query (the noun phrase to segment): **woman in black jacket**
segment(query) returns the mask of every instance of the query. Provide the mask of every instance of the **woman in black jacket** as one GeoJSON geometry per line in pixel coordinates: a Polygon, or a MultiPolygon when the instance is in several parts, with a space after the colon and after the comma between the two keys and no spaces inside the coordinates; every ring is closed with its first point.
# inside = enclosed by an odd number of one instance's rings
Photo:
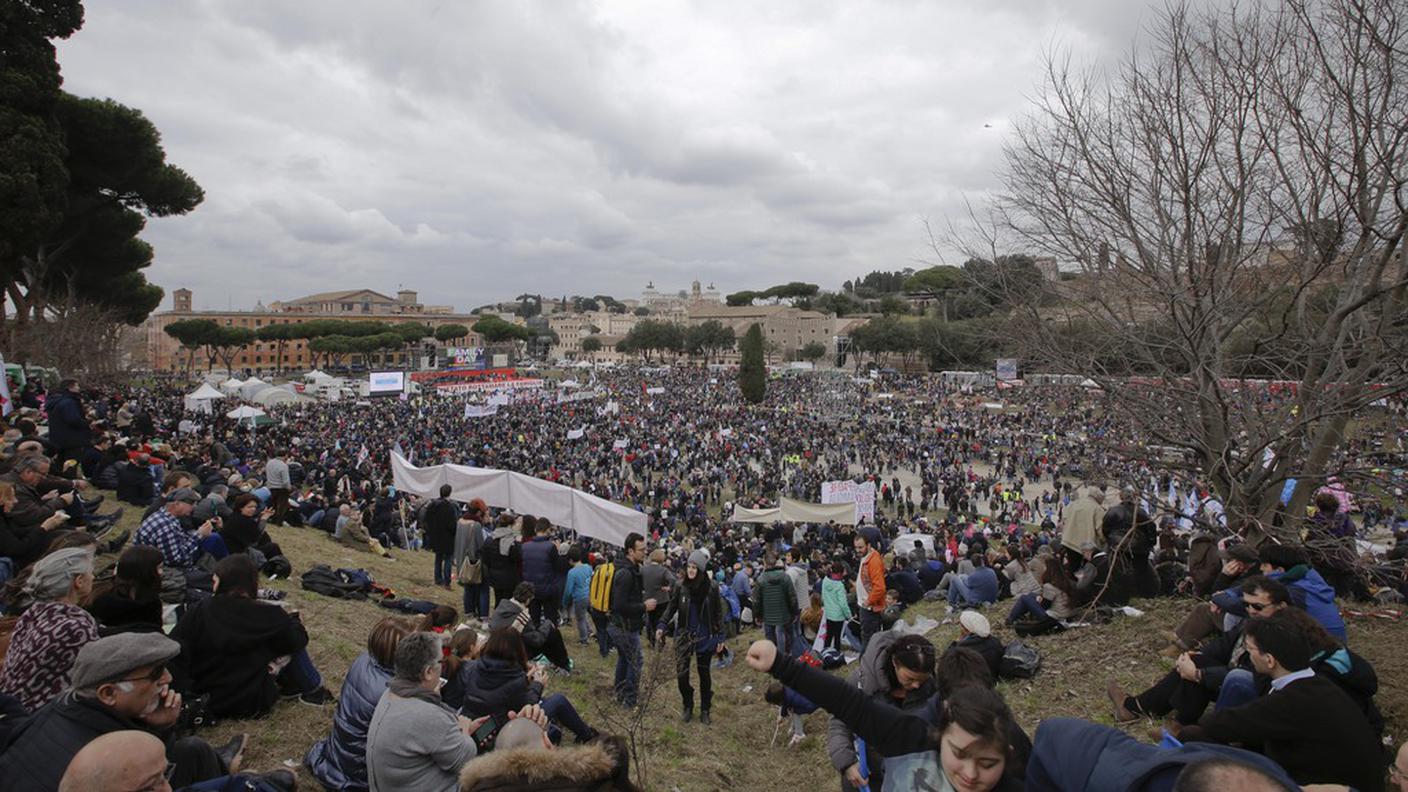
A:
{"type": "Polygon", "coordinates": [[[159,597],[162,583],[162,554],[158,549],[148,546],[132,546],[123,553],[116,566],[115,577],[111,589],[96,596],[87,608],[100,624],[100,634],[109,635],[124,632],[153,632],[163,630],[163,607],[159,597]]]}
{"type": "Polygon", "coordinates": [[[709,724],[712,698],[711,660],[724,644],[724,614],[728,611],[717,586],[707,576],[708,557],[702,550],[695,550],[689,556],[683,579],[674,589],[660,619],[655,638],[658,643],[663,641],[666,627],[674,623],[676,642],[676,667],[678,687],[682,698],[682,719],[689,723],[693,714],[693,689],[690,684],[690,662],[695,661],[700,681],[700,723],[709,724]]]}
{"type": "Polygon", "coordinates": [[[231,554],[244,553],[252,547],[268,558],[283,555],[281,548],[268,536],[264,523],[273,513],[273,508],[267,508],[260,512],[260,501],[256,495],[245,493],[236,497],[231,505],[232,513],[220,524],[219,532],[231,554]]]}
{"type": "Polygon", "coordinates": [[[513,591],[521,579],[519,564],[521,556],[521,547],[514,517],[508,514],[502,514],[498,519],[496,528],[481,549],[481,562],[483,566],[485,583],[495,592],[495,605],[512,598],[513,591]]]}
{"type": "Polygon", "coordinates": [[[249,556],[233,553],[216,564],[214,571],[215,595],[187,611],[170,635],[183,645],[177,668],[186,674],[186,687],[197,694],[209,694],[209,709],[216,716],[234,718],[258,717],[268,713],[281,695],[298,697],[305,703],[321,705],[333,700],[307,653],[308,636],[296,612],[286,612],[282,607],[256,600],[258,572],[249,556]]]}
{"type": "MultiPolygon", "coordinates": [[[[475,718],[490,715],[504,716],[529,704],[540,704],[551,720],[573,732],[578,742],[587,742],[596,736],[596,731],[585,723],[566,696],[562,692],[543,697],[546,671],[528,663],[526,651],[521,635],[510,627],[492,631],[477,660],[461,664],[456,687],[461,691],[461,711],[466,717],[475,718]]],[[[549,736],[556,742],[560,741],[561,731],[555,727],[549,727],[549,736]]]]}

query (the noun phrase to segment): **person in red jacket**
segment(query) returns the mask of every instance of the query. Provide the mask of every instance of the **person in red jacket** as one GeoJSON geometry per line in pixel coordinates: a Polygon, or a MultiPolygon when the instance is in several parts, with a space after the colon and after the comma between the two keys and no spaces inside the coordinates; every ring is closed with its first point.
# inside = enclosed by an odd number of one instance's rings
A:
{"type": "Polygon", "coordinates": [[[856,591],[861,627],[862,653],[873,635],[881,630],[881,615],[885,608],[885,594],[884,563],[880,554],[873,544],[878,542],[878,535],[873,529],[856,533],[854,547],[859,558],[856,591]]]}

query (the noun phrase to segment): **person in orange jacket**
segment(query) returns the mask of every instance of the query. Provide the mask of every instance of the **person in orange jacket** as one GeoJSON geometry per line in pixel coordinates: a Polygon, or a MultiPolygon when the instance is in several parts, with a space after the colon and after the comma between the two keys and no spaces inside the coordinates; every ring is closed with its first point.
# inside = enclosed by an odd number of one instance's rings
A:
{"type": "Polygon", "coordinates": [[[873,529],[857,531],[854,541],[854,546],[859,560],[856,584],[856,592],[861,628],[862,654],[873,635],[881,630],[881,615],[884,610],[886,591],[883,559],[874,545],[878,543],[878,532],[873,529]]]}

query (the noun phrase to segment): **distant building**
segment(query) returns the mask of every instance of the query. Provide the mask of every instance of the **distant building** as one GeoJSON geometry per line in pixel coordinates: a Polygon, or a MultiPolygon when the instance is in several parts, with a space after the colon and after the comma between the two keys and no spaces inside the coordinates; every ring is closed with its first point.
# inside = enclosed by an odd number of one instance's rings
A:
{"type": "MultiPolygon", "coordinates": [[[[452,307],[420,304],[415,291],[401,289],[395,299],[368,288],[321,293],[286,301],[271,302],[266,309],[261,302],[250,311],[195,311],[192,307],[192,291],[182,288],[173,291],[173,310],[152,314],[141,327],[145,337],[147,364],[156,371],[174,371],[184,368],[187,354],[163,329],[175,320],[210,319],[222,325],[255,329],[276,324],[290,324],[321,319],[388,322],[417,321],[434,327],[454,323],[471,327],[480,316],[454,313],[452,307]]],[[[291,340],[283,343],[281,360],[279,346],[276,342],[254,342],[234,356],[232,362],[235,369],[270,370],[296,370],[312,368],[313,357],[306,340],[291,340]]],[[[417,353],[387,352],[387,366],[409,366],[417,353]]],[[[464,346],[482,346],[482,340],[471,332],[460,344],[464,346]]],[[[345,360],[350,365],[362,364],[361,355],[349,355],[345,360]]],[[[204,363],[202,355],[197,354],[197,362],[204,363]]]]}

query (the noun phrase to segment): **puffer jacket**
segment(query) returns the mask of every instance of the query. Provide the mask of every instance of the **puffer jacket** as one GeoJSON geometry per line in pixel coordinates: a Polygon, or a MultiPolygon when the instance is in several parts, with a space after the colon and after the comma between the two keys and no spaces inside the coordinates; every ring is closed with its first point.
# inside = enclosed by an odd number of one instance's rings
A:
{"type": "Polygon", "coordinates": [[[754,600],[755,620],[773,626],[789,624],[800,612],[795,595],[795,590],[785,571],[781,569],[771,569],[758,577],[754,600]]]}
{"type": "Polygon", "coordinates": [[[1335,600],[1335,591],[1317,571],[1307,565],[1299,565],[1283,573],[1272,572],[1268,577],[1278,580],[1288,586],[1294,599],[1332,635],[1342,642],[1347,641],[1346,627],[1335,600]]]}
{"type": "Polygon", "coordinates": [[[501,551],[501,536],[510,536],[514,529],[509,527],[496,530],[483,544],[480,557],[483,568],[484,582],[496,590],[512,589],[521,580],[518,569],[522,545],[515,541],[510,542],[508,554],[501,551]]]}
{"type": "Polygon", "coordinates": [[[376,663],[369,654],[363,653],[351,665],[341,688],[331,734],[313,745],[304,760],[311,774],[327,789],[336,792],[366,792],[368,785],[366,762],[366,742],[367,728],[381,695],[385,691],[392,672],[376,663]]]}
{"type": "Polygon", "coordinates": [[[6,792],[50,792],[57,789],[66,768],[81,748],[98,737],[111,732],[143,729],[143,724],[126,718],[97,702],[78,699],[71,691],[66,691],[13,727],[8,737],[9,744],[0,747],[0,777],[6,792]]]}
{"type": "Polygon", "coordinates": [[[535,589],[535,599],[542,601],[560,598],[562,589],[561,558],[556,545],[547,536],[538,536],[521,544],[522,572],[524,581],[532,583],[535,589]]]}
{"type": "Polygon", "coordinates": [[[529,680],[524,669],[510,662],[488,657],[462,664],[459,673],[463,694],[460,711],[467,717],[473,718],[494,714],[502,715],[540,701],[543,688],[542,682],[529,680]]]}
{"type": "Polygon", "coordinates": [[[79,448],[91,443],[91,429],[84,415],[84,410],[80,397],[70,392],[64,391],[52,395],[46,402],[46,411],[48,416],[49,440],[56,448],[63,449],[79,448]]]}
{"type": "MultiPolygon", "coordinates": [[[[889,694],[891,684],[888,670],[891,666],[891,648],[901,634],[891,631],[882,631],[873,636],[856,669],[847,678],[847,683],[871,698],[908,711],[917,712],[924,709],[938,689],[932,677],[917,689],[908,692],[902,701],[896,701],[889,694]]],[[[833,716],[829,722],[827,732],[827,750],[834,768],[840,773],[857,762],[854,734],[846,724],[833,716]]],[[[881,768],[883,758],[871,748],[868,767],[881,768]]]]}

